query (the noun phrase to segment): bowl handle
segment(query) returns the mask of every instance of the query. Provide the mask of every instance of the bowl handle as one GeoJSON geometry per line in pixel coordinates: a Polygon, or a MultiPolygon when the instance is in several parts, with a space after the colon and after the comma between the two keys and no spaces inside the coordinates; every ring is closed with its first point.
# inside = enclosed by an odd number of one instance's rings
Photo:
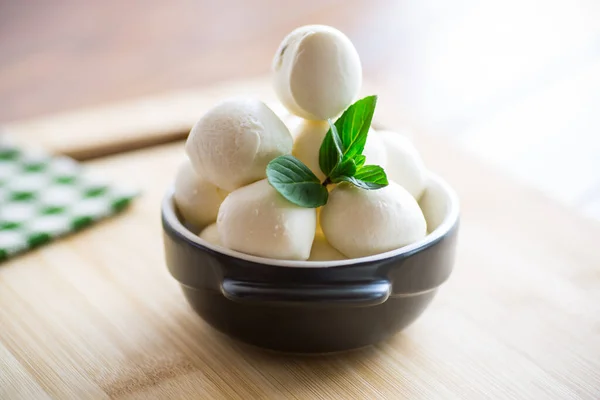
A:
{"type": "Polygon", "coordinates": [[[391,292],[391,283],[386,280],[381,280],[357,283],[353,282],[341,284],[305,284],[299,283],[283,285],[260,282],[240,281],[226,278],[221,285],[221,291],[225,297],[233,301],[250,304],[263,304],[267,303],[288,305],[317,306],[341,305],[348,306],[371,306],[384,303],[388,298],[391,292]]]}

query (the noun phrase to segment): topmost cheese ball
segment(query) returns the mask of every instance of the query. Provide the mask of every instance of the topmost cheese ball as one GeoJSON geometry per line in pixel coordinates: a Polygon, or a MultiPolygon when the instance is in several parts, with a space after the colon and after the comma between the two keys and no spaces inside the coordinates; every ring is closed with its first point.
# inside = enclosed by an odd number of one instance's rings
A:
{"type": "Polygon", "coordinates": [[[291,152],[293,139],[288,129],[278,116],[262,102],[253,98],[238,97],[226,100],[218,104],[208,111],[193,127],[185,145],[185,150],[195,170],[213,184],[227,191],[231,191],[266,177],[266,165],[275,158],[291,152]]]}
{"type": "Polygon", "coordinates": [[[280,100],[291,113],[309,120],[324,120],[336,117],[350,105],[358,95],[362,82],[362,70],[358,53],[349,39],[341,32],[329,26],[317,25],[309,25],[294,30],[281,43],[273,62],[275,91],[280,100]]]}

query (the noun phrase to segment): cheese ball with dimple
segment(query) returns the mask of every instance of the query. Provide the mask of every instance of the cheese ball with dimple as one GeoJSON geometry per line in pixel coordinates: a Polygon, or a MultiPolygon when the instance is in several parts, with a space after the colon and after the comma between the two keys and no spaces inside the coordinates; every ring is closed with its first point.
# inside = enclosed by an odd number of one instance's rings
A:
{"type": "Polygon", "coordinates": [[[210,243],[211,244],[221,246],[217,224],[216,223],[212,223],[204,229],[202,231],[199,235],[200,238],[210,243]]]}
{"type": "Polygon", "coordinates": [[[328,202],[322,209],[320,216],[320,223],[325,236],[331,245],[349,258],[355,258],[377,254],[397,249],[417,241],[425,237],[427,229],[425,218],[414,197],[397,183],[390,182],[388,186],[377,190],[365,190],[346,183],[339,184],[330,194],[328,202]]]}
{"type": "MultiPolygon", "coordinates": [[[[322,142],[329,128],[329,124],[325,121],[316,121],[304,120],[296,126],[292,134],[295,139],[292,154],[306,165],[321,181],[326,178],[319,167],[319,153],[322,142]]],[[[366,164],[373,164],[385,167],[387,160],[386,150],[384,144],[379,137],[377,132],[370,128],[364,150],[362,154],[366,157],[366,164]]]]}
{"type": "Polygon", "coordinates": [[[186,152],[194,168],[199,171],[211,182],[224,190],[231,191],[266,177],[266,166],[272,159],[291,152],[293,139],[287,127],[275,113],[262,102],[253,98],[234,98],[223,101],[208,111],[193,127],[185,145],[186,152]]]}
{"type": "Polygon", "coordinates": [[[248,254],[275,259],[294,260],[307,260],[309,256],[316,229],[316,211],[312,208],[305,208],[294,205],[278,193],[265,179],[240,188],[230,193],[220,207],[217,223],[221,244],[228,248],[248,254]]]}
{"type": "Polygon", "coordinates": [[[342,260],[347,258],[341,253],[332,246],[328,242],[323,233],[317,230],[312,246],[310,254],[308,261],[327,261],[342,260]]]}
{"type": "Polygon", "coordinates": [[[397,183],[406,189],[417,200],[421,197],[425,189],[427,180],[427,170],[423,161],[418,151],[408,137],[399,133],[388,131],[378,131],[379,135],[385,145],[387,152],[387,162],[385,169],[388,179],[397,183]]]}
{"type": "Polygon", "coordinates": [[[175,203],[185,223],[196,229],[202,228],[216,220],[219,208],[227,193],[217,187],[207,180],[193,169],[188,159],[180,165],[176,175],[174,197],[175,203]]]}
{"type": "Polygon", "coordinates": [[[332,27],[320,25],[311,25],[298,28],[285,37],[278,49],[273,62],[274,78],[274,89],[280,101],[294,114],[306,119],[315,120],[327,120],[340,114],[357,98],[362,82],[362,69],[359,56],[352,42],[340,31],[332,27]]]}

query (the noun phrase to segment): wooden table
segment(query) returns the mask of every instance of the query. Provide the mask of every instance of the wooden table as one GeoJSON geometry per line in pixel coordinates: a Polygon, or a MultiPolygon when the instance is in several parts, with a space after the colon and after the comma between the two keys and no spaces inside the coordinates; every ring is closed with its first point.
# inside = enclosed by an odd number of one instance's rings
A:
{"type": "MultiPolygon", "coordinates": [[[[336,399],[600,399],[600,225],[576,216],[528,188],[517,185],[441,140],[421,133],[414,137],[430,168],[445,177],[457,190],[462,200],[462,223],[455,271],[425,314],[404,332],[377,346],[348,354],[320,357],[281,356],[246,347],[218,334],[192,312],[164,265],[159,216],[159,200],[183,157],[182,131],[210,104],[233,91],[254,93],[269,101],[273,96],[264,80],[233,83],[199,91],[189,91],[95,110],[12,125],[9,129],[21,133],[21,141],[42,143],[48,148],[92,159],[86,165],[119,181],[143,188],[144,193],[127,212],[78,234],[0,265],[0,399],[135,399],[331,398],[336,399]],[[79,132],[87,127],[92,131],[89,141],[80,135],[67,142],[52,139],[58,133],[79,132]],[[150,126],[133,124],[159,109],[163,115],[150,126]],[[155,139],[139,142],[139,146],[152,146],[125,153],[144,135],[155,139]]],[[[392,99],[383,89],[372,88],[389,102],[378,111],[377,118],[384,125],[399,127],[392,99]]]]}

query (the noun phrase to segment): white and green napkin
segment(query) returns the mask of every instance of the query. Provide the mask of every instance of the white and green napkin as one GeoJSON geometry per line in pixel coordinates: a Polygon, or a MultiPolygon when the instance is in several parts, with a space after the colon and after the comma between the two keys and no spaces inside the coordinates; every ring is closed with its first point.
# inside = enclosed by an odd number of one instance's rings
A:
{"type": "Polygon", "coordinates": [[[136,195],[137,191],[109,184],[106,180],[97,177],[84,170],[78,163],[68,157],[51,156],[42,152],[25,149],[10,143],[6,137],[0,134],[0,262],[12,256],[49,242],[56,238],[81,229],[97,221],[120,211],[126,207],[136,195]]]}

